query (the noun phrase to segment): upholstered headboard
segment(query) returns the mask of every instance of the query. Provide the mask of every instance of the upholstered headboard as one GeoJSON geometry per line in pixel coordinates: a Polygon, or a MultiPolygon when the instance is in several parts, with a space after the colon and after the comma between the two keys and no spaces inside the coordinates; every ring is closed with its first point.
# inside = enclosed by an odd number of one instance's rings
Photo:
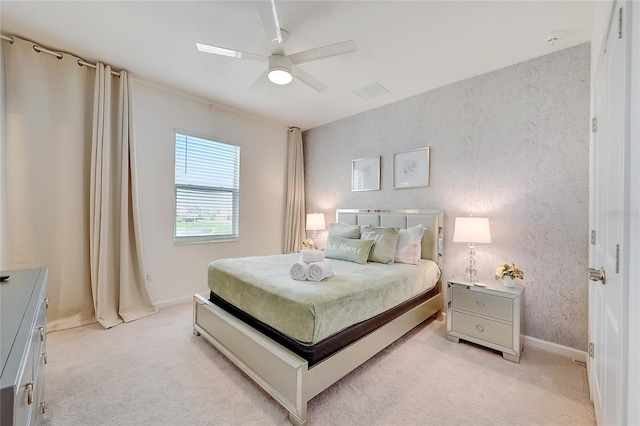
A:
{"type": "Polygon", "coordinates": [[[443,211],[439,209],[413,210],[382,210],[360,209],[336,209],[336,222],[352,225],[371,225],[383,227],[408,228],[421,224],[426,229],[422,241],[422,258],[433,260],[441,267],[443,239],[442,227],[443,225],[443,211]]]}

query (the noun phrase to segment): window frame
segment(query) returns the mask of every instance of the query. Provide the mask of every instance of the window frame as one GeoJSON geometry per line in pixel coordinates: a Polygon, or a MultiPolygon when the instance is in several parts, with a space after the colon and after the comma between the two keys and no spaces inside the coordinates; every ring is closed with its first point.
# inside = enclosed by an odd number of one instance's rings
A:
{"type": "Polygon", "coordinates": [[[203,244],[208,243],[231,242],[238,241],[240,234],[240,177],[241,155],[241,146],[222,139],[209,136],[190,131],[178,129],[174,129],[173,138],[173,184],[174,188],[173,217],[173,237],[174,245],[203,244]],[[231,146],[237,150],[237,165],[236,169],[237,177],[237,185],[235,189],[230,189],[222,187],[178,183],[176,177],[176,152],[178,135],[199,139],[214,143],[231,146]],[[209,191],[216,193],[232,193],[233,205],[232,209],[236,212],[232,215],[232,231],[230,234],[218,235],[203,235],[181,236],[177,236],[178,202],[178,189],[209,191]],[[233,231],[234,228],[233,217],[235,217],[235,234],[233,231]]]}

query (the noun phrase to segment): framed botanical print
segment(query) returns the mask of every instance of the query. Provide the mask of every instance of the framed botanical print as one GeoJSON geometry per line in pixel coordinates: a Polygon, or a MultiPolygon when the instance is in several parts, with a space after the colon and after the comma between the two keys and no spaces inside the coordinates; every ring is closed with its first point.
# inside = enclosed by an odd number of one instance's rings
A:
{"type": "Polygon", "coordinates": [[[394,154],[394,189],[399,189],[421,187],[429,186],[429,170],[430,148],[426,147],[403,153],[394,154]]]}
{"type": "Polygon", "coordinates": [[[358,159],[352,161],[352,191],[365,191],[380,190],[380,156],[358,159]]]}

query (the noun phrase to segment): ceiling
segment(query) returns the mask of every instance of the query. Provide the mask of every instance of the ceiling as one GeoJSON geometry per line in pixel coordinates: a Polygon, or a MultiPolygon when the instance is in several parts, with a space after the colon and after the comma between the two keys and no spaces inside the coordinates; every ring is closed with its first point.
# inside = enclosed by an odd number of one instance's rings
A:
{"type": "Polygon", "coordinates": [[[571,1],[275,1],[280,26],[291,34],[284,48],[287,54],[349,40],[356,40],[357,52],[298,65],[327,86],[327,90],[318,92],[297,80],[283,87],[268,83],[259,88],[251,87],[267,66],[263,63],[202,53],[195,48],[197,42],[268,56],[271,51],[254,1],[9,1],[3,0],[0,5],[2,35],[15,35],[38,43],[47,48],[69,52],[91,62],[100,61],[133,73],[136,78],[202,98],[289,126],[296,126],[306,130],[464,79],[589,41],[592,27],[593,2],[571,1]],[[376,82],[390,91],[373,100],[365,100],[352,92],[376,82]],[[553,46],[546,41],[551,33],[560,36],[553,46]]]}

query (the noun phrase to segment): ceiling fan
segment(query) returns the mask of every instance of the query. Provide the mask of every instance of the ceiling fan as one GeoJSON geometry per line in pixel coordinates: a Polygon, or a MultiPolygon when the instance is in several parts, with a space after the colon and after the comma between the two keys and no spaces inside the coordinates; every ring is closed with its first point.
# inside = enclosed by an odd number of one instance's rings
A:
{"type": "Polygon", "coordinates": [[[338,43],[294,53],[290,55],[285,54],[284,45],[289,36],[288,32],[280,28],[279,22],[275,6],[275,0],[265,1],[257,0],[256,4],[266,35],[271,44],[271,52],[270,56],[259,55],[201,43],[196,43],[197,49],[203,52],[240,59],[247,59],[268,62],[268,67],[255,83],[254,87],[265,81],[265,77],[275,84],[284,85],[290,83],[294,77],[311,87],[320,92],[326,90],[327,86],[300,68],[295,66],[300,64],[356,51],[356,43],[352,40],[338,43]]]}

